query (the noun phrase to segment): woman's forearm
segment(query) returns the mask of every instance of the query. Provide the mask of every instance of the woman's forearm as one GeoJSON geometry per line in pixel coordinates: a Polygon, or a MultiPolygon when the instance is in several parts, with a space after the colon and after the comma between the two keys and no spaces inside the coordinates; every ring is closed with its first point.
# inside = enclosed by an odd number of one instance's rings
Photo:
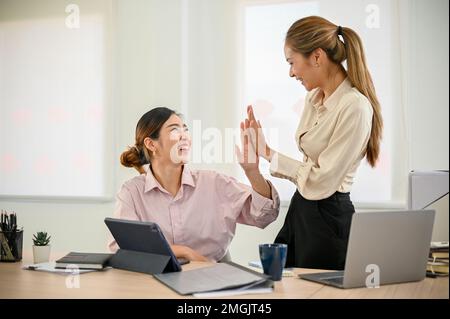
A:
{"type": "Polygon", "coordinates": [[[271,188],[269,184],[266,179],[262,176],[258,169],[253,171],[247,171],[245,172],[248,179],[249,180],[254,191],[265,197],[270,199],[272,198],[271,193],[271,188]]]}

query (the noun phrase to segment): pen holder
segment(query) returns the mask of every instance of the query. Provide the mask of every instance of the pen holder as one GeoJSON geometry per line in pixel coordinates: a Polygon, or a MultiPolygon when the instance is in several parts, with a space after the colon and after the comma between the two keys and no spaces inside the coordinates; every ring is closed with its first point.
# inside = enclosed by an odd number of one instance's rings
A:
{"type": "Polygon", "coordinates": [[[23,230],[18,230],[16,231],[0,231],[0,262],[14,262],[22,260],[23,235],[23,230]]]}

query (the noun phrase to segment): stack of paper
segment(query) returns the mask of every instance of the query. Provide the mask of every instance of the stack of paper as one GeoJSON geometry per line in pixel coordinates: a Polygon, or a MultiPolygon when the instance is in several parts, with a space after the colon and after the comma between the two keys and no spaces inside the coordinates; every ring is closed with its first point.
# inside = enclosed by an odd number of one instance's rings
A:
{"type": "Polygon", "coordinates": [[[436,276],[448,276],[449,272],[449,242],[432,242],[431,244],[429,256],[427,266],[427,271],[432,274],[436,276]]]}

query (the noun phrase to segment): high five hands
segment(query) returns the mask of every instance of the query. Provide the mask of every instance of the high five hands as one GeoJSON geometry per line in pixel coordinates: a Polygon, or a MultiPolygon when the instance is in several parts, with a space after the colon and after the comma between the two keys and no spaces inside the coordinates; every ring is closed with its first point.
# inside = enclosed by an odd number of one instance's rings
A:
{"type": "Polygon", "coordinates": [[[242,151],[236,144],[236,153],[239,163],[243,169],[247,173],[252,173],[259,172],[259,158],[257,154],[256,150],[251,140],[249,132],[248,127],[246,128],[245,122],[240,122],[240,136],[242,151]]]}
{"type": "Polygon", "coordinates": [[[271,187],[265,178],[261,174],[259,170],[259,158],[260,156],[270,161],[273,152],[267,145],[260,123],[255,118],[252,107],[250,105],[247,110],[247,117],[244,121],[240,123],[240,133],[242,150],[236,145],[236,154],[240,164],[251,184],[254,191],[267,198],[272,198],[271,187]]]}
{"type": "Polygon", "coordinates": [[[274,152],[267,144],[262,128],[260,121],[256,120],[253,109],[250,104],[247,108],[247,117],[244,121],[240,123],[241,135],[241,139],[242,145],[244,152],[243,156],[238,153],[238,158],[245,160],[252,160],[258,164],[258,157],[262,157],[270,162],[272,158],[274,152]]]}

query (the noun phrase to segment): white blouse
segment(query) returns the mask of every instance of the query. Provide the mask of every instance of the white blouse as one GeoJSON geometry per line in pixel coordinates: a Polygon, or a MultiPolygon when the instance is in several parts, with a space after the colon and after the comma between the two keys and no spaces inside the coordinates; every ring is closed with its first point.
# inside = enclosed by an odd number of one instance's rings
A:
{"type": "Polygon", "coordinates": [[[365,155],[371,132],[373,112],[372,107],[368,99],[353,86],[347,77],[324,103],[323,101],[323,92],[318,88],[311,91],[306,95],[304,110],[295,137],[299,149],[303,154],[303,161],[295,160],[277,152],[272,158],[270,171],[273,176],[287,179],[295,183],[301,195],[305,198],[311,200],[320,200],[328,197],[337,191],[346,193],[350,191],[358,166],[365,155]]]}

